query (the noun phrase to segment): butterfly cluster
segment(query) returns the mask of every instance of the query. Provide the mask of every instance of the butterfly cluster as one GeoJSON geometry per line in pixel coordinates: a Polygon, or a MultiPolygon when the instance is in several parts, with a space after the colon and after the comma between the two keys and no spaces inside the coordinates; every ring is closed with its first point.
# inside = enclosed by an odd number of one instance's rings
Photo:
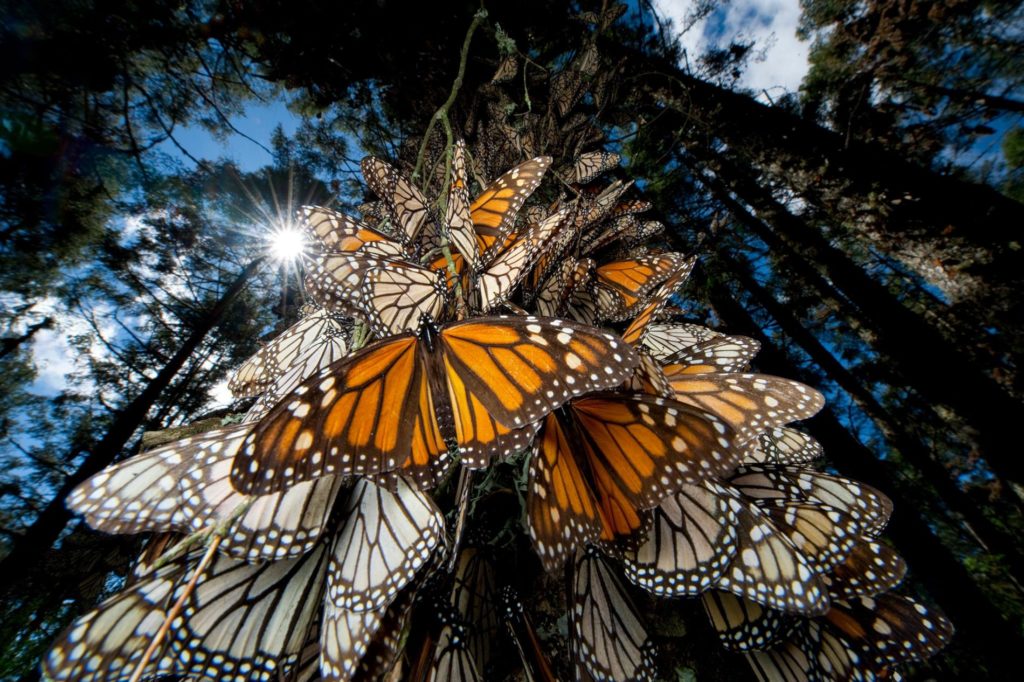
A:
{"type": "Polygon", "coordinates": [[[892,508],[884,493],[815,468],[822,449],[812,437],[788,425],[812,416],[824,405],[820,393],[798,382],[748,371],[758,343],[671,318],[670,302],[695,265],[695,258],[649,246],[665,226],[639,218],[651,206],[630,196],[630,182],[595,188],[594,179],[618,164],[617,154],[585,153],[560,173],[571,193],[540,190],[552,158],[532,157],[472,192],[469,152],[456,141],[443,201],[431,202],[411,179],[380,158],[363,160],[364,178],[379,200],[364,205],[361,220],[321,207],[303,207],[300,217],[316,249],[305,264],[309,305],[301,319],[239,368],[229,386],[238,398],[256,399],[240,422],[138,455],[100,473],[73,491],[67,503],[99,531],[216,538],[215,553],[185,548],[176,559],[142,562],[127,587],[75,622],[59,637],[43,664],[53,680],[114,680],[165,676],[225,680],[377,679],[398,669],[409,679],[492,679],[503,665],[522,665],[532,679],[555,679],[559,673],[537,628],[500,556],[527,537],[544,572],[568,576],[567,657],[577,680],[655,679],[657,647],[630,595],[700,598],[724,647],[744,654],[759,677],[771,680],[871,679],[890,675],[895,665],[934,654],[952,635],[942,615],[892,591],[904,577],[903,561],[879,539],[892,508]],[[510,470],[522,471],[506,486],[492,483],[510,470]]]}

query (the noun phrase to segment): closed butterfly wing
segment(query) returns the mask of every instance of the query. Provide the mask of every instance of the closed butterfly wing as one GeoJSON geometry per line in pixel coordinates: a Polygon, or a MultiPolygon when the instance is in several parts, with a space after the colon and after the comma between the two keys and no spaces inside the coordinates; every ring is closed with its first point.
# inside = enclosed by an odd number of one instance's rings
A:
{"type": "Polygon", "coordinates": [[[198,436],[134,456],[118,464],[108,467],[76,487],[66,500],[67,509],[83,515],[91,528],[114,534],[131,534],[144,532],[187,531],[188,521],[178,483],[179,479],[191,464],[190,457],[206,443],[219,441],[219,433],[211,436],[198,436]]]}
{"type": "Polygon", "coordinates": [[[816,573],[825,573],[841,562],[850,554],[862,529],[860,523],[853,517],[827,505],[780,499],[760,501],[759,506],[768,516],[777,530],[784,533],[816,573]]]}
{"type": "Polygon", "coordinates": [[[666,372],[670,374],[691,374],[744,371],[760,349],[760,343],[747,337],[723,335],[681,350],[666,358],[666,372]]]}
{"type": "Polygon", "coordinates": [[[648,327],[642,343],[656,358],[663,362],[669,356],[684,349],[721,335],[721,333],[700,325],[689,323],[652,323],[648,327]]]}
{"type": "Polygon", "coordinates": [[[701,598],[705,610],[723,646],[732,651],[742,652],[772,648],[780,643],[792,629],[794,618],[773,610],[730,593],[713,590],[704,593],[701,598]]]}
{"type": "Polygon", "coordinates": [[[744,457],[744,464],[754,464],[765,463],[795,466],[808,466],[823,456],[823,449],[819,442],[809,435],[788,427],[776,427],[765,431],[756,439],[749,442],[744,457]]]}
{"type": "Polygon", "coordinates": [[[486,270],[477,276],[474,301],[474,307],[482,312],[488,312],[507,299],[535,261],[536,256],[548,246],[551,238],[565,217],[564,208],[550,216],[538,225],[533,226],[497,257],[495,261],[488,264],[486,270]]]}
{"type": "Polygon", "coordinates": [[[316,344],[329,330],[336,329],[337,325],[327,310],[320,309],[298,321],[261,349],[244,363],[239,368],[229,381],[229,389],[236,398],[245,398],[257,396],[270,387],[277,378],[293,364],[298,356],[309,347],[316,344]]]}
{"type": "MultiPolygon", "coordinates": [[[[56,681],[103,682],[110,680],[128,680],[141,660],[142,655],[165,620],[167,611],[171,607],[173,587],[183,571],[180,563],[161,568],[156,575],[104,601],[95,609],[78,618],[59,635],[42,662],[42,670],[47,679],[56,681]]],[[[179,670],[165,643],[154,655],[144,673],[151,676],[171,674],[179,670]]]]}
{"type": "MultiPolygon", "coordinates": [[[[149,675],[170,674],[217,679],[275,680],[296,670],[319,609],[326,555],[324,544],[299,559],[261,564],[247,564],[222,556],[215,558],[203,577],[184,600],[182,610],[169,639],[146,670],[149,675]]],[[[200,560],[201,552],[166,567],[102,603],[99,607],[78,619],[61,635],[45,660],[43,668],[50,679],[85,681],[127,680],[163,622],[171,605],[185,593],[187,580],[200,560]]]]}
{"type": "Polygon", "coordinates": [[[557,678],[548,659],[547,653],[522,604],[514,589],[506,585],[501,592],[501,606],[506,630],[510,635],[522,661],[528,679],[534,682],[556,682],[557,678]]]}
{"type": "Polygon", "coordinates": [[[944,615],[934,609],[930,609],[908,597],[891,593],[887,593],[869,597],[860,597],[845,601],[837,601],[822,620],[838,636],[873,665],[879,668],[908,661],[928,658],[942,649],[953,636],[953,627],[944,615]]]}
{"type": "MultiPolygon", "coordinates": [[[[173,630],[171,648],[178,660],[188,662],[187,671],[193,675],[222,680],[230,679],[275,680],[297,667],[321,606],[327,545],[320,543],[316,549],[296,559],[257,564],[239,562],[227,557],[217,557],[184,603],[180,623],[173,630]]],[[[176,599],[185,592],[186,586],[181,584],[174,593],[176,599]]]]}
{"type": "Polygon", "coordinates": [[[343,482],[335,477],[327,477],[298,484],[285,491],[253,498],[237,492],[231,484],[230,475],[233,460],[252,427],[247,425],[219,430],[189,445],[185,453],[189,458],[189,465],[181,474],[179,484],[184,515],[188,518],[189,531],[198,532],[222,527],[225,532],[218,550],[238,559],[252,562],[299,557],[312,550],[326,527],[343,482]]]}
{"type": "Polygon", "coordinates": [[[337,605],[330,599],[326,599],[324,604],[320,646],[320,672],[322,680],[333,682],[346,682],[352,679],[376,634],[382,625],[387,609],[354,611],[337,605]]]}
{"type": "Polygon", "coordinates": [[[453,180],[449,189],[445,223],[449,226],[449,233],[452,242],[471,269],[476,269],[480,259],[481,252],[478,245],[470,204],[465,154],[465,143],[461,140],[457,140],[454,147],[452,165],[453,180]]]}
{"type": "Polygon", "coordinates": [[[365,258],[357,255],[332,254],[314,258],[306,278],[307,289],[328,308],[356,309],[369,324],[374,334],[382,337],[418,329],[425,315],[435,320],[441,318],[447,301],[447,288],[443,274],[425,267],[403,261],[365,258]]]}
{"type": "Polygon", "coordinates": [[[517,166],[500,177],[485,189],[469,206],[477,238],[478,250],[484,262],[491,262],[504,247],[509,235],[513,230],[518,212],[526,200],[539,185],[551,162],[551,157],[536,157],[517,166]]]}
{"type": "Polygon", "coordinates": [[[754,651],[747,653],[745,657],[755,675],[760,682],[817,682],[823,679],[816,662],[799,644],[792,640],[787,640],[770,650],[766,651],[754,651]]]}
{"type": "Polygon", "coordinates": [[[385,202],[393,227],[397,230],[399,239],[406,244],[411,243],[430,219],[427,200],[417,187],[388,163],[375,157],[366,157],[361,164],[364,178],[373,192],[385,202]]]}
{"type": "Polygon", "coordinates": [[[387,609],[378,629],[359,662],[356,672],[352,677],[353,682],[371,682],[383,679],[394,670],[400,659],[408,630],[409,622],[416,596],[416,584],[412,583],[402,590],[387,609]]]}
{"type": "Polygon", "coordinates": [[[380,610],[386,608],[402,588],[411,581],[416,572],[427,560],[440,543],[443,533],[443,516],[426,493],[400,480],[394,493],[363,478],[355,484],[341,513],[343,521],[335,539],[327,580],[327,598],[340,608],[353,611],[380,610]]]}
{"type": "Polygon", "coordinates": [[[721,485],[715,485],[722,495],[734,495],[739,503],[736,507],[738,522],[737,528],[738,550],[734,559],[718,583],[719,588],[776,610],[813,615],[822,614],[829,606],[823,582],[785,534],[776,529],[768,515],[753,504],[743,501],[735,490],[721,485]]]}
{"type": "Polygon", "coordinates": [[[555,317],[564,316],[567,312],[575,292],[581,287],[587,286],[592,276],[594,265],[593,261],[589,259],[578,260],[572,257],[566,257],[560,267],[544,283],[536,297],[536,310],[539,315],[546,317],[555,317]]]}
{"type": "Polygon", "coordinates": [[[596,681],[654,680],[654,646],[634,605],[608,562],[594,550],[588,550],[574,566],[572,605],[570,615],[570,634],[576,656],[589,675],[596,681]]]}
{"type": "Polygon", "coordinates": [[[907,570],[907,566],[903,559],[890,547],[878,542],[858,538],[854,547],[845,559],[824,576],[831,598],[848,600],[858,597],[870,597],[892,590],[902,582],[907,570]]]}
{"type": "Polygon", "coordinates": [[[537,438],[530,461],[527,503],[528,529],[536,551],[547,570],[555,570],[580,547],[598,541],[603,527],[597,501],[575,455],[575,433],[553,414],[546,418],[541,435],[537,438]]]}
{"type": "Polygon", "coordinates": [[[666,374],[675,391],[675,399],[716,414],[728,423],[737,432],[736,443],[746,443],[767,429],[810,417],[817,413],[824,405],[824,397],[817,391],[801,383],[769,375],[730,373],[717,373],[697,374],[675,373],[666,368],[666,374]]]}
{"type": "Polygon", "coordinates": [[[594,151],[582,154],[577,157],[567,180],[578,184],[586,184],[605,172],[619,166],[622,157],[617,153],[601,151],[594,151]]]}
{"type": "Polygon", "coordinates": [[[364,256],[400,260],[406,258],[409,254],[401,244],[392,240],[389,236],[357,221],[345,215],[323,207],[306,206],[300,209],[305,231],[311,242],[319,246],[323,252],[346,253],[357,253],[364,256]]]}
{"type": "Polygon", "coordinates": [[[247,411],[243,421],[248,423],[257,421],[267,414],[273,406],[291,394],[306,379],[327,366],[346,357],[349,351],[346,335],[341,331],[328,329],[316,342],[296,357],[292,365],[281,374],[265,391],[247,411]]]}
{"type": "Polygon", "coordinates": [[[640,312],[623,334],[624,340],[635,347],[640,347],[646,337],[648,328],[668,303],[675,291],[690,275],[696,263],[696,257],[677,260],[676,264],[666,280],[662,283],[649,302],[640,312]]]}
{"type": "Polygon", "coordinates": [[[625,554],[623,563],[626,575],[632,582],[657,595],[673,597],[695,595],[708,589],[717,582],[729,565],[737,551],[737,502],[731,497],[718,494],[714,489],[702,484],[684,484],[678,492],[666,498],[653,512],[653,523],[642,545],[634,552],[625,554]]]}
{"type": "Polygon", "coordinates": [[[892,512],[892,503],[887,496],[870,486],[841,476],[830,475],[801,468],[781,465],[748,465],[738,469],[730,483],[749,497],[761,500],[774,499],[798,500],[827,505],[852,517],[869,534],[876,535],[885,527],[892,512]]]}
{"type": "Polygon", "coordinates": [[[595,275],[595,295],[600,318],[615,321],[628,319],[639,313],[644,306],[648,304],[649,298],[662,283],[671,276],[685,260],[680,254],[663,254],[607,263],[597,268],[595,275]]]}

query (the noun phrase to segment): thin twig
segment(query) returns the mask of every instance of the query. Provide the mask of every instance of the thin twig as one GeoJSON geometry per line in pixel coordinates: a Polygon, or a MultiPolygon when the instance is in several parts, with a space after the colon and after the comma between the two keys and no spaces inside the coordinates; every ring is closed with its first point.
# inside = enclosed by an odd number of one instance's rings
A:
{"type": "Polygon", "coordinates": [[[419,177],[422,169],[427,145],[435,124],[443,118],[447,118],[448,111],[454,103],[462,84],[468,59],[468,53],[473,33],[479,25],[488,16],[487,9],[480,9],[474,15],[473,20],[466,34],[460,54],[460,61],[457,75],[448,98],[431,117],[421,143],[412,177],[414,180],[419,177]]]}
{"type": "Polygon", "coordinates": [[[192,593],[200,577],[205,571],[214,556],[223,536],[218,534],[210,544],[207,550],[181,595],[169,611],[163,623],[140,660],[129,682],[139,682],[145,669],[153,655],[169,631],[172,621],[176,619],[183,607],[185,602],[192,593]]]}

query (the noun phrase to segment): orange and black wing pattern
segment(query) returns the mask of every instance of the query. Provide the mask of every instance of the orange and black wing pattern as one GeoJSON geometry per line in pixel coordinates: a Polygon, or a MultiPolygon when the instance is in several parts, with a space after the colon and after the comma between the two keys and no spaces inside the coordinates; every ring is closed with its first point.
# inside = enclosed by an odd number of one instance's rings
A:
{"type": "Polygon", "coordinates": [[[543,562],[550,567],[558,566],[578,548],[597,540],[610,542],[632,537],[647,524],[642,511],[654,507],[685,484],[728,472],[736,466],[739,457],[731,452],[731,431],[721,419],[678,403],[646,395],[594,394],[572,401],[560,414],[547,417],[531,465],[527,504],[530,531],[543,562]]]}
{"type": "Polygon", "coordinates": [[[312,242],[319,245],[324,252],[332,253],[356,253],[366,256],[394,259],[404,259],[408,254],[404,247],[383,233],[366,225],[360,223],[345,215],[323,207],[307,206],[300,209],[304,230],[312,242]]]}
{"type": "Polygon", "coordinates": [[[237,489],[248,494],[261,494],[324,475],[377,475],[399,470],[428,486],[453,449],[461,450],[470,465],[483,465],[495,455],[509,454],[528,445],[534,423],[569,399],[591,391],[610,388],[622,382],[637,361],[635,352],[614,335],[560,320],[509,316],[473,319],[437,329],[427,325],[419,335],[404,334],[378,342],[314,375],[268,413],[245,441],[234,463],[231,480],[237,489]]]}
{"type": "Polygon", "coordinates": [[[438,425],[417,336],[407,333],[372,345],[320,371],[269,412],[243,443],[232,468],[232,483],[241,493],[262,494],[287,488],[296,483],[326,475],[374,475],[402,468],[410,472],[427,469],[447,453],[438,425]]]}
{"type": "Polygon", "coordinates": [[[512,232],[519,209],[540,183],[551,162],[551,157],[537,157],[523,163],[502,175],[484,190],[470,205],[470,211],[477,240],[478,251],[485,263],[492,260],[495,253],[503,249],[508,236],[512,232]]]}

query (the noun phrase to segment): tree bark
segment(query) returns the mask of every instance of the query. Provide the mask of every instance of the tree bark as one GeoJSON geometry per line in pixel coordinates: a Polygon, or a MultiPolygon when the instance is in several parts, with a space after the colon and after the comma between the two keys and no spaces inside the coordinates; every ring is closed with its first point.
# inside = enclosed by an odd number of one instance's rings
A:
{"type": "Polygon", "coordinates": [[[103,437],[90,448],[77,449],[68,459],[72,459],[84,450],[88,449],[88,454],[76,471],[69,475],[55,496],[20,537],[15,540],[9,553],[0,563],[0,583],[9,589],[21,579],[32,572],[45,552],[56,542],[72,515],[64,503],[65,498],[75,487],[113,462],[146,419],[147,413],[209,332],[219,323],[227,309],[262,263],[263,259],[259,258],[249,264],[236,278],[222,296],[204,316],[198,320],[192,333],[163,368],[146,386],[141,393],[119,412],[103,437]]]}

